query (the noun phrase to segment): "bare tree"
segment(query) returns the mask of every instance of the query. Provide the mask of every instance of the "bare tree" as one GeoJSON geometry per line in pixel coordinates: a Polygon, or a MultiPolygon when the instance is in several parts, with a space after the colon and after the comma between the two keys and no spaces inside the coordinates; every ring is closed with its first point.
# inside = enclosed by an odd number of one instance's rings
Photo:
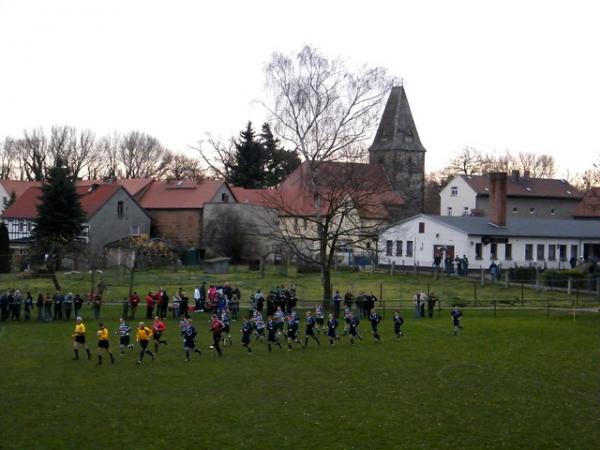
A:
{"type": "Polygon", "coordinates": [[[456,156],[451,159],[445,170],[449,173],[455,174],[472,175],[480,173],[482,164],[484,157],[476,148],[466,146],[456,156]]]}
{"type": "Polygon", "coordinates": [[[25,130],[22,138],[16,141],[16,146],[20,159],[19,163],[21,172],[21,177],[30,181],[42,181],[45,179],[48,159],[48,140],[42,128],[37,129],[25,130]]]}
{"type": "Polygon", "coordinates": [[[0,179],[8,179],[16,173],[17,165],[17,154],[16,143],[11,137],[6,137],[4,141],[0,143],[0,179]]]}
{"type": "Polygon", "coordinates": [[[86,129],[78,131],[74,127],[66,126],[53,126],[51,129],[48,150],[50,157],[53,161],[59,158],[67,165],[73,179],[79,178],[85,171],[89,165],[93,165],[98,156],[95,145],[95,136],[92,131],[86,129]]]}
{"type": "Polygon", "coordinates": [[[125,178],[149,178],[154,177],[159,178],[163,176],[166,172],[172,156],[170,152],[163,147],[157,139],[145,133],[137,131],[132,131],[121,137],[118,156],[121,172],[121,176],[125,178]]]}
{"type": "MultiPolygon", "coordinates": [[[[302,240],[311,240],[311,249],[304,249],[297,245],[297,232],[283,221],[278,231],[282,239],[298,257],[317,263],[320,269],[324,300],[331,298],[331,269],[334,262],[336,246],[343,235],[360,235],[361,224],[352,222],[360,201],[354,198],[343,175],[329,181],[325,190],[321,177],[324,173],[319,170],[322,164],[329,161],[344,161],[360,159],[365,141],[370,138],[377,123],[382,102],[391,85],[384,69],[363,67],[359,72],[351,73],[339,59],[329,60],[313,48],[306,46],[294,57],[275,52],[266,68],[267,88],[272,97],[269,103],[263,103],[271,116],[275,131],[282,140],[297,150],[305,161],[307,183],[303,188],[307,192],[310,205],[310,213],[305,216],[315,224],[311,233],[305,233],[302,240]],[[332,181],[342,181],[338,186],[332,181]]],[[[283,195],[276,203],[282,213],[298,218],[298,208],[287,207],[283,195]]]]}
{"type": "Polygon", "coordinates": [[[225,180],[231,180],[231,169],[235,163],[235,140],[232,138],[227,141],[223,141],[208,134],[206,141],[199,142],[198,146],[194,148],[198,150],[201,159],[209,170],[210,176],[225,180]]]}
{"type": "Polygon", "coordinates": [[[181,153],[174,153],[168,167],[166,177],[179,180],[189,179],[190,180],[195,180],[203,178],[203,173],[198,160],[187,156],[181,153]]]}

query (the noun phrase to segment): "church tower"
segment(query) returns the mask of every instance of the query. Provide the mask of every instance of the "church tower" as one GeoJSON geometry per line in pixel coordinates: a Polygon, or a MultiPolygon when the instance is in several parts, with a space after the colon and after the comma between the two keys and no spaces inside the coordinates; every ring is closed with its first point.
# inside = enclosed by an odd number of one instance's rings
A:
{"type": "Polygon", "coordinates": [[[425,149],[421,143],[412,115],[405,91],[403,86],[397,86],[392,89],[386,105],[373,143],[369,150],[369,164],[382,164],[384,170],[394,190],[400,194],[405,200],[405,207],[402,215],[406,217],[423,212],[425,179],[424,179],[425,149]]]}

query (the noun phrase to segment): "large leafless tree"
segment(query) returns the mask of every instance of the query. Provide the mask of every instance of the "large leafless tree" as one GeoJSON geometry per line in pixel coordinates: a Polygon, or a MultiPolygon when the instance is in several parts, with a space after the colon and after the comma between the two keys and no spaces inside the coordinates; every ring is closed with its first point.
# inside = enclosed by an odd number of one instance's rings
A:
{"type": "MultiPolygon", "coordinates": [[[[275,133],[280,137],[285,145],[296,149],[307,165],[308,169],[306,188],[309,195],[311,210],[310,218],[314,223],[316,255],[292,245],[298,235],[297,230],[280,227],[280,237],[288,244],[291,251],[301,258],[317,262],[320,268],[324,299],[331,298],[331,272],[337,240],[352,230],[345,230],[341,223],[329,220],[329,213],[349,218],[357,208],[344,191],[345,183],[341,183],[340,190],[333,182],[328,189],[323,189],[319,168],[324,162],[361,160],[364,156],[365,141],[371,137],[378,120],[382,102],[391,87],[391,82],[384,69],[364,67],[355,72],[349,70],[341,59],[328,59],[315,49],[307,46],[294,56],[275,53],[266,67],[266,83],[270,98],[263,103],[270,114],[275,133]]],[[[284,212],[297,215],[282,202],[277,206],[284,212]]]]}

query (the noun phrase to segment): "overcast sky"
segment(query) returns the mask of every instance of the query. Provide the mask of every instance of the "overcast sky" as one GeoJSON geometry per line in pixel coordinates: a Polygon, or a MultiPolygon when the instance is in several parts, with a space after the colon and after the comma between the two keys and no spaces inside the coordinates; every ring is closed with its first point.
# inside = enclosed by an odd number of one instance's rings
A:
{"type": "Polygon", "coordinates": [[[0,0],[0,136],[21,134],[23,128],[68,124],[102,133],[138,129],[152,134],[173,150],[187,150],[208,132],[225,138],[238,132],[249,118],[259,124],[267,115],[253,100],[263,97],[264,65],[274,51],[296,52],[309,43],[331,57],[341,56],[354,65],[385,66],[394,77],[403,78],[420,137],[427,150],[427,171],[440,169],[451,155],[467,145],[486,152],[510,150],[554,154],[562,171],[583,171],[600,157],[600,140],[597,136],[600,101],[600,8],[592,1],[354,1],[175,1],[0,0]]]}

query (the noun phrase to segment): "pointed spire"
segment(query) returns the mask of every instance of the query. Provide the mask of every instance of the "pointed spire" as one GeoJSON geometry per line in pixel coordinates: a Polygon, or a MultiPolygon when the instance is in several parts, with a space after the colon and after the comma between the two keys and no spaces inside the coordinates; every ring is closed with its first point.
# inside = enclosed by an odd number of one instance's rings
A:
{"type": "Polygon", "coordinates": [[[387,150],[400,150],[420,152],[426,151],[420,141],[405,91],[404,86],[400,85],[392,88],[370,151],[387,150]]]}

